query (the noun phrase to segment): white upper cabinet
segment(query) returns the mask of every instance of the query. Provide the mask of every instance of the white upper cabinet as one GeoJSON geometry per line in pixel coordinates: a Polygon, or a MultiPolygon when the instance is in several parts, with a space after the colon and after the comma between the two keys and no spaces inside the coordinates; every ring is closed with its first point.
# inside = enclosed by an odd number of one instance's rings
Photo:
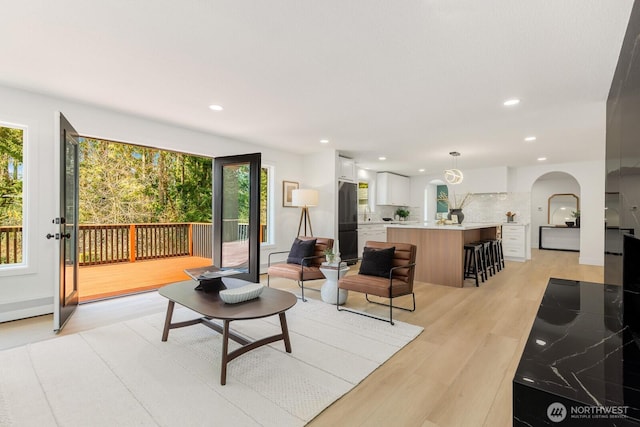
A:
{"type": "Polygon", "coordinates": [[[408,177],[386,172],[381,172],[377,174],[376,185],[376,205],[410,206],[410,180],[408,177]]]}
{"type": "Polygon", "coordinates": [[[338,179],[342,181],[352,182],[356,183],[356,173],[355,160],[339,156],[339,164],[338,179]]]}

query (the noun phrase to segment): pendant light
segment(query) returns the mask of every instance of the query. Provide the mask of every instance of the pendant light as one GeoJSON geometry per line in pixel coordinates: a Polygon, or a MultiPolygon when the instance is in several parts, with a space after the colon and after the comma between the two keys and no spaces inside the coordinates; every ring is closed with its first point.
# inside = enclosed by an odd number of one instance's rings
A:
{"type": "Polygon", "coordinates": [[[444,170],[444,175],[446,182],[453,185],[460,184],[463,180],[463,174],[461,170],[457,169],[457,159],[460,155],[460,153],[456,151],[453,151],[449,153],[453,158],[453,168],[444,170]]]}

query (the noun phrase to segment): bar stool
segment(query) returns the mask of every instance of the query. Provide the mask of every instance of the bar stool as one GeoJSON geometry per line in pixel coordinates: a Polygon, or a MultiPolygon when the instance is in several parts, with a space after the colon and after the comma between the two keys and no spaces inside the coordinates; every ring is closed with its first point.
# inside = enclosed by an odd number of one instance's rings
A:
{"type": "Polygon", "coordinates": [[[487,274],[491,277],[497,273],[495,267],[491,241],[481,241],[482,249],[483,266],[486,272],[485,275],[487,274]]]}
{"type": "Polygon", "coordinates": [[[499,250],[499,241],[496,239],[493,239],[489,240],[491,244],[492,259],[495,271],[498,272],[502,270],[502,267],[500,259],[499,250]]]}
{"type": "Polygon", "coordinates": [[[498,261],[501,266],[501,269],[505,267],[505,263],[503,251],[502,239],[501,238],[497,239],[496,238],[497,243],[498,257],[498,261]]]}
{"type": "Polygon", "coordinates": [[[484,283],[486,279],[486,272],[482,263],[482,251],[483,247],[482,244],[476,244],[473,243],[464,245],[465,254],[464,261],[464,279],[469,278],[475,279],[476,287],[479,287],[479,280],[478,276],[480,273],[480,278],[484,283]]]}

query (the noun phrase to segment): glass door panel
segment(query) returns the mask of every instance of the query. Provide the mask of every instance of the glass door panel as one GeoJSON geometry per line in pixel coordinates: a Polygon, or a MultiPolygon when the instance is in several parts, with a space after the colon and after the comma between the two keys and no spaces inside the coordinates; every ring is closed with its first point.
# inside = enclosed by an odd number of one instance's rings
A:
{"type": "Polygon", "coordinates": [[[250,169],[248,163],[223,165],[223,198],[225,202],[222,207],[222,249],[221,268],[231,268],[243,271],[248,271],[249,259],[249,237],[248,233],[249,219],[249,177],[250,169]]]}
{"type": "Polygon", "coordinates": [[[214,239],[214,265],[224,269],[235,269],[243,272],[241,278],[255,282],[259,282],[260,208],[260,154],[220,157],[214,159],[214,188],[213,217],[214,239]]]}

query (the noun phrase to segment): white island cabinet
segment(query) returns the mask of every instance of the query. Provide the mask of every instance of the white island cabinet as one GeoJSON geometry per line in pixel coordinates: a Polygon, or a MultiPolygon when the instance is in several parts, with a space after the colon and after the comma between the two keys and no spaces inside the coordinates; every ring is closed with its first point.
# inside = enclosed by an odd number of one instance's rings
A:
{"type": "Polygon", "coordinates": [[[386,229],[384,223],[374,222],[367,222],[363,223],[358,223],[358,257],[362,257],[363,252],[366,241],[374,241],[387,242],[387,234],[386,229]]]}

